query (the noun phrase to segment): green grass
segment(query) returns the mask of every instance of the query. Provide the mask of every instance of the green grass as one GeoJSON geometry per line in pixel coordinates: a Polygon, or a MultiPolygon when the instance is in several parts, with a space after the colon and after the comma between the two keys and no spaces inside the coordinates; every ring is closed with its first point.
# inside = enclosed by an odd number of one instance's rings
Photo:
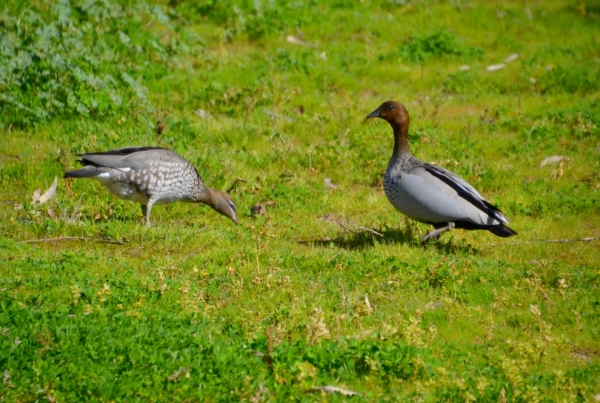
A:
{"type": "Polygon", "coordinates": [[[600,391],[600,242],[511,244],[515,242],[600,237],[600,54],[598,22],[600,7],[595,1],[497,2],[476,1],[252,2],[232,1],[217,4],[177,1],[155,5],[96,4],[96,14],[83,12],[85,3],[17,2],[1,11],[0,26],[15,29],[19,17],[29,13],[2,52],[0,82],[0,336],[0,396],[6,401],[447,401],[592,401],[600,391]],[[504,240],[487,233],[456,230],[442,236],[439,243],[422,247],[417,243],[429,227],[405,218],[386,201],[380,183],[392,149],[391,129],[383,121],[365,122],[364,117],[388,98],[404,102],[411,115],[411,147],[418,158],[439,163],[464,177],[507,214],[519,236],[504,240]],[[56,197],[43,206],[31,204],[31,194],[77,164],[75,154],[130,145],[158,145],[171,148],[195,164],[208,186],[230,191],[239,206],[240,227],[205,206],[178,204],[153,208],[153,227],[145,228],[139,206],[115,198],[94,181],[60,179],[56,197]],[[40,53],[28,70],[18,70],[25,52],[36,52],[40,26],[57,26],[61,33],[47,45],[82,71],[76,75],[40,53]],[[558,154],[572,159],[555,181],[550,178],[554,166],[539,167],[542,159],[558,154]],[[309,393],[311,387],[333,385],[361,393],[354,397],[309,393]],[[251,217],[251,205],[274,201],[264,217],[251,217]],[[107,29],[101,40],[115,53],[98,55],[97,27],[107,29]],[[521,56],[494,73],[485,70],[515,52],[521,56]],[[113,86],[102,87],[93,78],[114,74],[113,86]],[[42,84],[60,105],[39,97],[42,84]],[[331,213],[353,233],[323,217],[331,213]],[[287,34],[303,40],[306,46],[286,42],[287,34]],[[360,230],[359,226],[382,232],[382,239],[360,230]],[[159,118],[167,127],[160,135],[154,129],[159,118]],[[62,14],[71,16],[71,25],[58,23],[62,14]],[[328,177],[339,189],[323,186],[328,177]],[[201,119],[198,109],[211,114],[201,119]]]}

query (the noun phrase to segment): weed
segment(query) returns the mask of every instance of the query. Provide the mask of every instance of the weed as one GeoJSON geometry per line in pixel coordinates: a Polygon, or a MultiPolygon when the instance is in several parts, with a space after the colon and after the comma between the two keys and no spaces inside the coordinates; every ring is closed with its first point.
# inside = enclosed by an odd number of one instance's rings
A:
{"type": "Polygon", "coordinates": [[[0,70],[1,99],[3,104],[1,115],[3,124],[26,125],[42,122],[57,116],[83,115],[97,117],[108,116],[133,107],[148,107],[147,89],[142,83],[142,79],[167,73],[166,64],[155,63],[171,60],[198,45],[192,42],[179,47],[176,36],[165,44],[165,37],[146,29],[144,25],[150,22],[170,28],[170,20],[160,6],[150,6],[142,2],[127,6],[105,2],[93,3],[57,2],[44,5],[33,5],[27,8],[18,16],[5,11],[0,17],[0,24],[3,28],[0,63],[4,68],[0,70]],[[154,62],[152,70],[140,68],[154,62]]]}
{"type": "Polygon", "coordinates": [[[429,60],[444,57],[455,57],[478,58],[484,55],[481,49],[460,44],[454,35],[448,29],[440,29],[426,36],[422,36],[416,35],[409,38],[406,43],[400,46],[399,51],[402,58],[412,63],[422,63],[429,60]]]}
{"type": "Polygon", "coordinates": [[[577,66],[559,66],[551,69],[542,79],[542,91],[550,93],[564,92],[567,93],[597,92],[600,88],[600,81],[598,69],[594,70],[577,66]]]}

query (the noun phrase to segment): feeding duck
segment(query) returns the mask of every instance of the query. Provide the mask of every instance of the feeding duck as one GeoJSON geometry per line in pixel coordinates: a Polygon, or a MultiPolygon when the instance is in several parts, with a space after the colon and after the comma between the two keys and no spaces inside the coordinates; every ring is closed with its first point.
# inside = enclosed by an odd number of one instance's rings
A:
{"type": "Polygon", "coordinates": [[[180,201],[194,203],[202,203],[208,205],[221,214],[238,223],[236,205],[228,193],[206,187],[194,166],[175,152],[164,148],[143,146],[145,147],[130,147],[102,152],[79,154],[82,158],[78,161],[85,167],[64,173],[64,178],[91,178],[100,182],[112,193],[122,199],[134,201],[140,203],[147,225],[150,226],[150,216],[153,205],[167,204],[180,201]]]}

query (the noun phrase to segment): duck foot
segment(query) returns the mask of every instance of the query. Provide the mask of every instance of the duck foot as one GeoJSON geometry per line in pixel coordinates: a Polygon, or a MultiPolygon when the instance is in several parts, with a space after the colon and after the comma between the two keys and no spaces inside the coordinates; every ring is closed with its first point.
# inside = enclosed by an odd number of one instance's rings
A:
{"type": "Polygon", "coordinates": [[[421,244],[425,244],[429,239],[434,239],[437,243],[437,240],[438,236],[448,231],[449,231],[455,227],[455,224],[452,222],[448,222],[446,226],[439,228],[433,230],[426,234],[421,240],[421,244]]]}

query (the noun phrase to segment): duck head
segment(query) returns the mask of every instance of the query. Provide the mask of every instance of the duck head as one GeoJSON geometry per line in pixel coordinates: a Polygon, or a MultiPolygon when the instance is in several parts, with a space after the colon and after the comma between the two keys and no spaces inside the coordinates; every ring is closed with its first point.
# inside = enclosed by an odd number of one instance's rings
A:
{"type": "Polygon", "coordinates": [[[395,141],[393,155],[395,156],[399,156],[403,154],[409,154],[408,134],[409,122],[409,115],[404,105],[395,101],[387,101],[382,104],[375,110],[366,117],[369,118],[381,118],[388,122],[393,129],[395,141]]]}
{"type": "Polygon", "coordinates": [[[228,193],[218,190],[210,189],[210,193],[211,201],[209,204],[212,208],[221,214],[229,218],[237,224],[239,224],[238,220],[236,204],[228,193]]]}
{"type": "Polygon", "coordinates": [[[396,124],[408,127],[409,121],[409,116],[407,111],[404,105],[398,102],[394,101],[387,101],[382,104],[375,110],[366,117],[369,118],[381,118],[385,120],[393,126],[396,124]]]}

